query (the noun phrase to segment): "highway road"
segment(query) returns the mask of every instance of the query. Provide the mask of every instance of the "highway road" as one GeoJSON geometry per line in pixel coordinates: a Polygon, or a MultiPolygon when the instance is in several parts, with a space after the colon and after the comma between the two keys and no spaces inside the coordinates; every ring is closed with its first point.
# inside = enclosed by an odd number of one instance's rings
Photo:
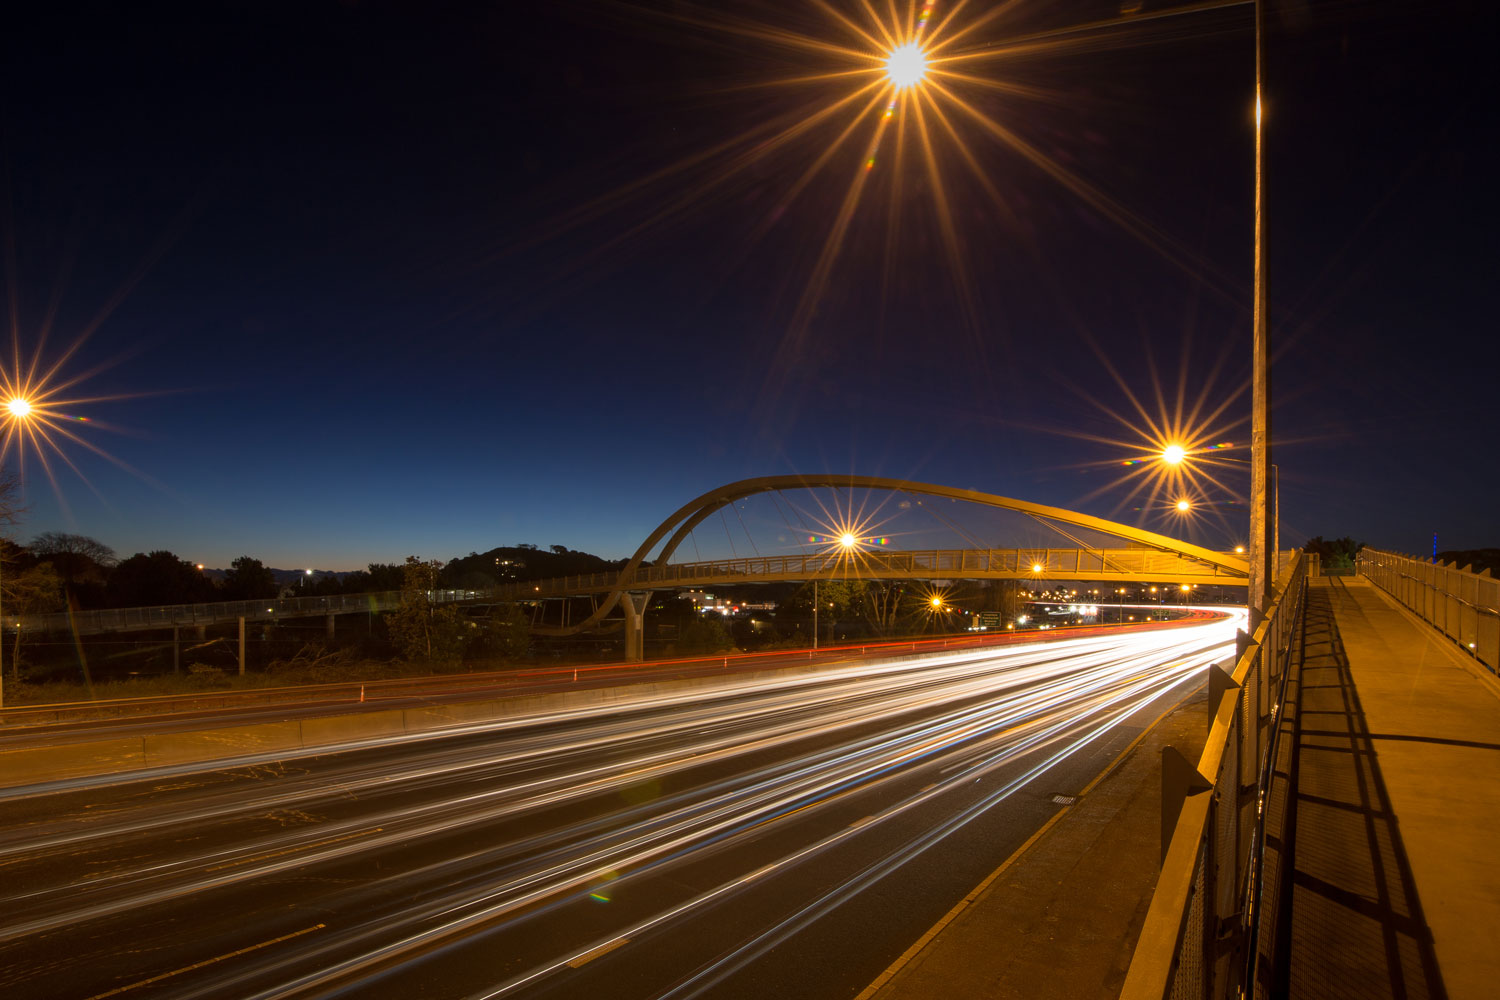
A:
{"type": "Polygon", "coordinates": [[[1147,723],[1231,653],[1235,620],[1201,625],[851,664],[773,681],[732,680],[721,687],[392,739],[351,749],[238,766],[208,765],[145,778],[127,775],[0,792],[0,988],[6,998],[194,997],[852,997],[1057,810],[1053,795],[1077,794],[1147,723]]]}

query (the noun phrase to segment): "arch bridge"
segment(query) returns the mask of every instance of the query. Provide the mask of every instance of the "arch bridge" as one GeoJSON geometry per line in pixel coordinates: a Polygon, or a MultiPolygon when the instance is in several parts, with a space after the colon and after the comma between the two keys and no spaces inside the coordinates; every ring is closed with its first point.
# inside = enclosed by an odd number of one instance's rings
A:
{"type": "Polygon", "coordinates": [[[618,605],[623,612],[628,662],[643,658],[643,613],[651,591],[716,585],[838,579],[883,580],[928,579],[1063,579],[1085,581],[1245,585],[1249,566],[1243,556],[1210,550],[1156,533],[1085,514],[976,491],[890,478],[851,475],[809,476],[792,475],[753,478],[730,483],[695,498],[660,523],[619,571],[527,582],[496,588],[492,598],[501,602],[589,596],[591,612],[580,621],[534,627],[537,633],[556,636],[576,634],[597,627],[618,605]],[[729,505],[762,493],[821,488],[883,490],[915,496],[951,499],[1025,514],[1075,543],[1072,548],[962,549],[903,551],[843,549],[814,553],[675,563],[670,559],[697,525],[729,505]],[[1123,540],[1121,548],[1086,546],[1069,529],[1099,532],[1123,540]],[[656,558],[647,557],[661,545],[656,558]]]}

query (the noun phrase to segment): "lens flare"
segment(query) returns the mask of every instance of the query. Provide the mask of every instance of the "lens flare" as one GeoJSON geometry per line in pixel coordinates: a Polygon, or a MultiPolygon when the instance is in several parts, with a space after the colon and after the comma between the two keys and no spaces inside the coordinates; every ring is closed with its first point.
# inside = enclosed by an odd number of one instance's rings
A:
{"type": "Polygon", "coordinates": [[[909,88],[919,83],[924,79],[927,68],[927,57],[916,42],[909,42],[892,50],[885,64],[887,77],[898,90],[909,88]]]}

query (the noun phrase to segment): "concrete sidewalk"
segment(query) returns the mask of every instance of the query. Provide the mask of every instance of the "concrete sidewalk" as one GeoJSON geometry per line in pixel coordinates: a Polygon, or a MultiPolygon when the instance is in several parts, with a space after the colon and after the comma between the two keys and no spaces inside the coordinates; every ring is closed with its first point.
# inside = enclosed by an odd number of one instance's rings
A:
{"type": "Polygon", "coordinates": [[[1123,983],[1160,867],[1160,756],[1162,745],[1172,744],[1193,760],[1202,752],[1207,730],[1206,692],[1199,692],[1147,730],[1106,775],[1082,789],[1076,803],[1062,811],[859,995],[858,1000],[957,1000],[961,998],[1024,998],[1042,1000],[1116,997],[1123,983]]]}
{"type": "Polygon", "coordinates": [[[1500,686],[1489,673],[1362,578],[1316,580],[1309,593],[1307,647],[1301,678],[1294,763],[1296,810],[1281,911],[1275,993],[1299,997],[1494,997],[1500,989],[1500,865],[1496,865],[1500,824],[1500,686]]]}

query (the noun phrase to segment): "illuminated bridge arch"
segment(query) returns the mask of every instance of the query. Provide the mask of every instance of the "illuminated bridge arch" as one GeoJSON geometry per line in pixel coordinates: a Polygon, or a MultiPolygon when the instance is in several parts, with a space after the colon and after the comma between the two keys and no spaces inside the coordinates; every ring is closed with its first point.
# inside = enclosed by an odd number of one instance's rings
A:
{"type": "MultiPolygon", "coordinates": [[[[707,518],[737,501],[767,492],[829,488],[882,490],[963,501],[1021,513],[1042,521],[1070,539],[1063,526],[1094,531],[1120,538],[1131,544],[1131,550],[1091,550],[1076,540],[1080,557],[1070,566],[1048,564],[1049,575],[1078,579],[1201,579],[1228,584],[1244,584],[1249,569],[1245,558],[1196,546],[1167,536],[1082,513],[977,491],[898,479],[843,474],[822,476],[785,475],[753,478],[726,484],[689,501],[665,520],[646,538],[620,571],[564,580],[536,581],[502,589],[504,599],[592,594],[605,595],[588,617],[574,624],[535,627],[540,634],[569,636],[597,626],[629,593],[726,582],[767,582],[837,575],[832,559],[796,557],[778,560],[755,560],[770,569],[754,573],[742,568],[737,576],[696,571],[729,564],[669,564],[670,558],[695,528],[707,518]],[[1154,568],[1143,560],[1124,557],[1155,552],[1172,557],[1154,568]],[[1080,553],[1093,552],[1093,561],[1086,564],[1080,553]],[[660,543],[662,547],[653,561],[647,558],[660,543]]],[[[1029,565],[988,560],[982,567],[952,561],[921,567],[882,553],[862,575],[873,578],[955,577],[998,578],[1034,578],[1029,565]]],[[[625,612],[638,628],[645,601],[626,598],[625,612]]],[[[741,567],[753,561],[739,560],[741,567]]]]}

